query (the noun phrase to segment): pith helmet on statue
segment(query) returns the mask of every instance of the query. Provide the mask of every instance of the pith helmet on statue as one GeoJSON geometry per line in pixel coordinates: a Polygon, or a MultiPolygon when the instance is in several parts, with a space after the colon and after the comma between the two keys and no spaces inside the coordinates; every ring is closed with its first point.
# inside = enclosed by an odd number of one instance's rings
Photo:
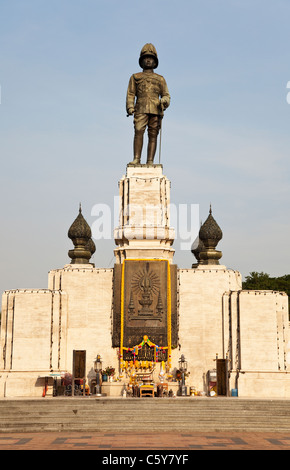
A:
{"type": "Polygon", "coordinates": [[[149,56],[153,57],[155,60],[155,64],[154,69],[157,68],[159,63],[156,49],[154,45],[150,43],[146,43],[148,44],[145,44],[141,51],[139,60],[139,64],[142,69],[142,61],[144,57],[149,56]]]}

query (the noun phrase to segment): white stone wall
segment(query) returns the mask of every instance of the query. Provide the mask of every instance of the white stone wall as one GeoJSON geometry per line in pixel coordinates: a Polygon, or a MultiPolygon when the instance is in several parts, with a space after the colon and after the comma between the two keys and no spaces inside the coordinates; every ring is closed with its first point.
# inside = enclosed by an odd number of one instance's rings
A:
{"type": "Polygon", "coordinates": [[[62,363],[62,368],[66,370],[72,370],[73,350],[87,350],[87,374],[93,375],[93,365],[98,353],[102,356],[104,367],[112,365],[113,367],[117,367],[117,356],[116,351],[112,349],[111,325],[112,323],[112,295],[113,269],[98,269],[81,265],[69,265],[62,270],[51,271],[49,275],[49,283],[51,286],[54,282],[57,288],[61,287],[62,291],[66,292],[67,298],[66,342],[65,353],[66,355],[62,363]]]}
{"type": "Polygon", "coordinates": [[[49,272],[49,289],[41,290],[9,291],[3,295],[1,335],[0,393],[13,396],[31,395],[33,387],[36,396],[42,393],[44,380],[40,381],[40,388],[35,388],[38,377],[50,374],[52,372],[72,371],[73,350],[86,350],[87,378],[92,378],[95,374],[93,368],[96,355],[101,353],[104,368],[111,365],[117,369],[118,364],[117,353],[112,347],[111,331],[112,315],[112,269],[97,269],[83,265],[69,265],[62,269],[49,272]]]}
{"type": "Polygon", "coordinates": [[[1,368],[8,370],[26,371],[31,370],[49,370],[50,366],[51,350],[51,324],[52,320],[51,316],[53,299],[51,290],[18,290],[8,292],[3,294],[2,313],[1,344],[1,368]]]}
{"type": "Polygon", "coordinates": [[[225,328],[225,335],[228,339],[232,346],[232,354],[233,358],[232,365],[231,384],[232,388],[238,388],[240,396],[290,397],[289,353],[290,349],[289,334],[288,297],[285,293],[269,291],[241,291],[243,292],[230,294],[231,300],[230,324],[226,321],[225,328]]]}
{"type": "Polygon", "coordinates": [[[46,289],[30,290],[26,289],[4,292],[2,300],[2,317],[0,347],[1,352],[0,363],[0,396],[41,396],[44,386],[44,381],[38,378],[47,375],[53,368],[57,369],[61,352],[61,336],[60,323],[61,317],[66,315],[66,295],[62,292],[56,292],[46,289]]]}
{"type": "Polygon", "coordinates": [[[240,317],[240,345],[242,357],[241,363],[241,367],[243,371],[251,370],[263,372],[264,371],[288,371],[286,359],[288,343],[288,299],[286,294],[268,291],[242,291],[239,295],[240,317]]]}
{"type": "Polygon", "coordinates": [[[173,353],[173,363],[177,361],[179,355],[184,354],[187,360],[190,376],[187,381],[189,386],[195,386],[198,390],[205,391],[206,383],[206,374],[208,370],[215,369],[215,359],[217,354],[219,358],[229,358],[230,381],[230,388],[238,388],[240,396],[290,397],[289,377],[289,367],[290,345],[289,340],[288,297],[283,293],[268,291],[241,291],[241,275],[235,271],[224,269],[220,266],[216,269],[201,266],[197,269],[187,270],[179,270],[179,318],[180,328],[179,332],[181,349],[173,353]]]}
{"type": "Polygon", "coordinates": [[[203,391],[205,387],[207,371],[215,368],[215,363],[216,353],[221,358],[226,355],[223,328],[223,317],[224,313],[223,298],[224,293],[230,290],[236,291],[241,289],[241,276],[237,271],[229,270],[222,266],[214,266],[211,268],[207,267],[194,269],[179,270],[179,340],[181,347],[180,351],[174,351],[174,357],[175,363],[178,359],[178,355],[184,354],[187,360],[190,373],[188,384],[197,388],[198,390],[203,391]]]}

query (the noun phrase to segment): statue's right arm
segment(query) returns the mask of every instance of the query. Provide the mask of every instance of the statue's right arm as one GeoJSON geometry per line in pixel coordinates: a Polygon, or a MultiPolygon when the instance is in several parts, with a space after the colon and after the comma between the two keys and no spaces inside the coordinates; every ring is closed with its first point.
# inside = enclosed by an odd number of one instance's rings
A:
{"type": "Polygon", "coordinates": [[[128,90],[127,89],[126,107],[127,113],[128,115],[132,115],[134,112],[135,103],[136,91],[136,84],[135,80],[134,75],[132,75],[129,81],[128,90]]]}

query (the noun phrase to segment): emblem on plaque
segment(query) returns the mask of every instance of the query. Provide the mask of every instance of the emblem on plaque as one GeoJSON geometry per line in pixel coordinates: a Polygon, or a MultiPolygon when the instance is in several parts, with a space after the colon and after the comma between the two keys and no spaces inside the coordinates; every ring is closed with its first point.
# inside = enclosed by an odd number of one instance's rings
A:
{"type": "Polygon", "coordinates": [[[162,321],[163,306],[160,289],[160,280],[157,274],[150,270],[150,265],[146,262],[145,268],[137,272],[133,277],[131,283],[130,301],[128,308],[129,320],[157,320],[162,321]],[[153,307],[153,302],[156,297],[158,298],[156,308],[153,307]],[[135,306],[134,298],[139,303],[135,306]]]}

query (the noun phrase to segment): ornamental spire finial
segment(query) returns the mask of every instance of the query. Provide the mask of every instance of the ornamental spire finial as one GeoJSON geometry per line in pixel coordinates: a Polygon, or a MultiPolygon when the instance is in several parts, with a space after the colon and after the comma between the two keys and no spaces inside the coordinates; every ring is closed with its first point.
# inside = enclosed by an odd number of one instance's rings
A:
{"type": "Polygon", "coordinates": [[[71,259],[71,264],[89,264],[91,256],[95,251],[95,245],[91,237],[92,237],[91,228],[83,217],[82,213],[81,202],[79,205],[79,213],[77,217],[71,226],[68,232],[68,236],[72,241],[74,245],[74,250],[69,250],[68,254],[71,259]]]}
{"type": "Polygon", "coordinates": [[[201,227],[199,233],[199,238],[204,246],[199,254],[201,264],[212,264],[217,265],[219,264],[219,260],[222,256],[222,252],[216,250],[216,247],[220,240],[222,239],[223,235],[222,231],[214,218],[212,214],[212,205],[210,205],[209,215],[205,222],[201,227]]]}

